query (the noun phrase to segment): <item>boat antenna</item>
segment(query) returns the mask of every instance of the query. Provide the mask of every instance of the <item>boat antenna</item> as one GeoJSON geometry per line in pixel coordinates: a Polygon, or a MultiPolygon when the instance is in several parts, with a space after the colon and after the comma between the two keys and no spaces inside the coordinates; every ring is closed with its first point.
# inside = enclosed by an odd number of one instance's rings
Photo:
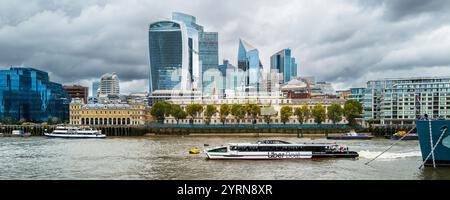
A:
{"type": "Polygon", "coordinates": [[[364,164],[367,165],[379,157],[383,154],[387,152],[389,150],[399,142],[404,139],[407,135],[411,133],[416,127],[414,127],[410,130],[409,130],[407,134],[403,135],[400,139],[393,143],[385,150],[374,158],[369,161],[364,164]]]}

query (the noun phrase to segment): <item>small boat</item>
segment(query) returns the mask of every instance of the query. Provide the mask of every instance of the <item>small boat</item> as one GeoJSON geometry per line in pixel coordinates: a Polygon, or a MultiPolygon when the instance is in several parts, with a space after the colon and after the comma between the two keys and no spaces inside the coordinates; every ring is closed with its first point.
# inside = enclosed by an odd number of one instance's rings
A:
{"type": "Polygon", "coordinates": [[[26,133],[22,130],[13,130],[11,134],[6,134],[0,133],[0,137],[30,137],[31,135],[31,133],[26,133]]]}
{"type": "Polygon", "coordinates": [[[62,126],[58,126],[53,132],[49,133],[44,133],[44,135],[48,137],[67,138],[106,138],[106,135],[101,133],[101,130],[97,130],[87,127],[74,127],[62,126]]]}
{"type": "Polygon", "coordinates": [[[201,150],[197,148],[193,148],[189,150],[189,154],[198,154],[202,151],[201,150]]]}
{"type": "Polygon", "coordinates": [[[30,137],[31,135],[31,133],[26,133],[22,130],[13,130],[12,132],[12,136],[15,137],[30,137]]]}
{"type": "Polygon", "coordinates": [[[263,140],[256,143],[231,143],[226,146],[217,147],[205,150],[208,159],[217,160],[270,160],[293,159],[330,158],[357,158],[359,154],[353,151],[349,151],[347,147],[336,145],[338,144],[310,143],[305,143],[295,144],[279,140],[263,140]]]}
{"type": "Polygon", "coordinates": [[[374,137],[366,134],[358,134],[353,130],[343,135],[333,136],[328,136],[327,139],[342,140],[368,140],[373,138],[374,137]]]}
{"type": "Polygon", "coordinates": [[[399,140],[403,137],[402,141],[403,140],[418,140],[419,138],[418,134],[416,133],[409,133],[408,135],[406,131],[398,131],[398,132],[391,136],[389,135],[385,135],[385,138],[395,140],[399,140]]]}

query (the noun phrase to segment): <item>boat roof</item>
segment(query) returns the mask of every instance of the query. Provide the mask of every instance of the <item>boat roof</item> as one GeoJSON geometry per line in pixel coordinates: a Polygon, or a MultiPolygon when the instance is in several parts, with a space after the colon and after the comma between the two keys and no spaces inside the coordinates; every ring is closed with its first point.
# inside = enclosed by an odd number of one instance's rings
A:
{"type": "Polygon", "coordinates": [[[337,144],[333,143],[302,143],[294,144],[296,143],[282,144],[270,144],[252,143],[229,143],[229,146],[337,146],[337,144]]]}

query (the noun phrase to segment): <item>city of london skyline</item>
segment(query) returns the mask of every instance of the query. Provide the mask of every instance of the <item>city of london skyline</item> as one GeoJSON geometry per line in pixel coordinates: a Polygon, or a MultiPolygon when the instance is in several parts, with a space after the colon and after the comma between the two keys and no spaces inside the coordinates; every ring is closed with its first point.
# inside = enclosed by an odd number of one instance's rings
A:
{"type": "MultiPolygon", "coordinates": [[[[219,64],[226,58],[231,64],[237,65],[237,53],[239,37],[249,41],[259,50],[261,62],[265,69],[270,68],[270,56],[284,48],[290,48],[298,64],[298,76],[315,76],[317,80],[332,82],[336,90],[364,86],[366,81],[374,79],[401,77],[434,76],[449,73],[450,59],[447,55],[450,50],[450,39],[449,14],[444,12],[449,6],[448,2],[436,4],[436,1],[405,3],[401,1],[380,1],[374,2],[348,1],[330,2],[320,1],[310,2],[302,1],[290,3],[258,1],[241,3],[243,9],[237,11],[227,2],[185,2],[177,1],[157,2],[136,0],[128,3],[117,1],[82,1],[76,4],[67,5],[62,2],[51,4],[43,4],[36,2],[15,11],[16,15],[12,17],[6,11],[0,14],[0,43],[2,48],[0,67],[29,66],[49,72],[53,81],[65,84],[77,84],[89,86],[104,73],[116,72],[121,79],[121,89],[122,93],[146,92],[148,87],[148,24],[166,18],[173,12],[181,12],[196,16],[199,23],[205,27],[205,31],[213,31],[219,33],[219,64]]],[[[2,2],[0,7],[6,10],[15,3],[2,2]]]]}

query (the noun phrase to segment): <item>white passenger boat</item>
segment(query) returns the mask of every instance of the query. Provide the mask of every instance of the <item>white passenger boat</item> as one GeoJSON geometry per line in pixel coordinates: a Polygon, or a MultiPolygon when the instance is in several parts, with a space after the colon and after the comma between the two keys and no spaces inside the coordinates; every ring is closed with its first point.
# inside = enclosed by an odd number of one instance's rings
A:
{"type": "Polygon", "coordinates": [[[210,159],[237,159],[260,160],[283,159],[299,159],[322,158],[355,158],[359,156],[357,152],[349,151],[347,147],[340,146],[336,144],[312,143],[293,144],[288,142],[277,140],[265,140],[255,143],[230,143],[229,145],[205,150],[206,155],[210,159]]]}
{"type": "Polygon", "coordinates": [[[44,133],[44,135],[49,137],[70,138],[106,138],[106,135],[101,133],[101,130],[97,130],[87,127],[74,127],[62,126],[58,126],[53,132],[49,133],[44,133]]]}

